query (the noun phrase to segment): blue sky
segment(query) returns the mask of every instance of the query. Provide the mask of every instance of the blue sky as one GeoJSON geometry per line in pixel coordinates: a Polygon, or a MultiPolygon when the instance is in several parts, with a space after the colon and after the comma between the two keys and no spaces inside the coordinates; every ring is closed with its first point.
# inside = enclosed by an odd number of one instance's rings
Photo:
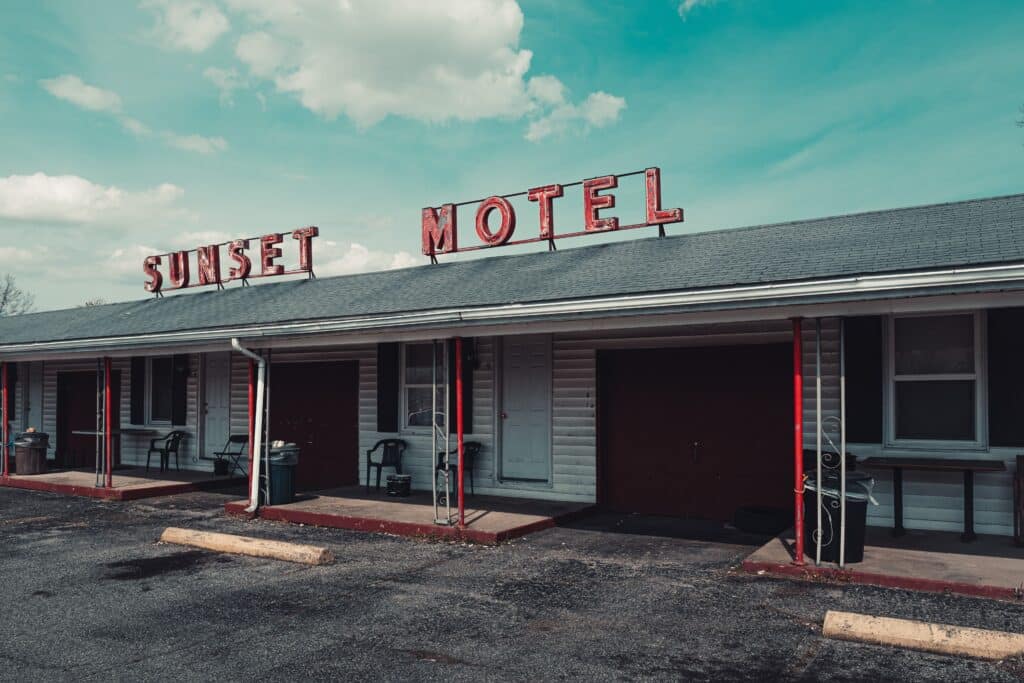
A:
{"type": "MultiPolygon", "coordinates": [[[[155,0],[93,3],[9,0],[0,7],[0,272],[12,272],[43,309],[73,306],[96,296],[111,301],[143,297],[141,263],[143,255],[314,224],[322,229],[315,253],[320,276],[418,264],[420,207],[660,165],[665,205],[685,207],[686,223],[669,232],[703,230],[1024,191],[1024,130],[1014,125],[1024,101],[1024,73],[1020,65],[1024,3],[1013,1],[792,2],[781,0],[649,0],[645,2],[334,0],[155,0]]],[[[560,231],[583,227],[578,198],[570,190],[555,210],[560,231]]],[[[638,189],[627,185],[618,200],[624,221],[642,211],[638,189]]],[[[516,237],[535,231],[533,211],[521,215],[516,237]]],[[[464,242],[472,236],[471,212],[460,216],[464,242]]],[[[592,238],[631,239],[647,231],[592,238]]]]}

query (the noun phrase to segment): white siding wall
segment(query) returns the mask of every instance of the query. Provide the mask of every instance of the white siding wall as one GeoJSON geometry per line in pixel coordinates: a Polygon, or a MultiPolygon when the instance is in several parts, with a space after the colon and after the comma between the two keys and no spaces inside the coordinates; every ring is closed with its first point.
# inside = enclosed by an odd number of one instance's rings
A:
{"type": "MultiPolygon", "coordinates": [[[[48,361],[42,365],[43,382],[42,430],[50,434],[51,456],[59,446],[57,431],[57,377],[59,372],[79,371],[96,372],[96,362],[92,360],[79,361],[48,361]]],[[[190,357],[190,371],[187,390],[187,414],[186,425],[174,427],[187,432],[190,436],[183,441],[180,457],[181,469],[212,469],[211,463],[198,461],[197,429],[198,421],[198,380],[200,356],[193,353],[190,357]]],[[[112,360],[112,371],[120,371],[120,420],[123,427],[131,424],[131,369],[130,358],[112,360]]],[[[122,435],[121,456],[122,464],[144,465],[150,437],[122,435]]],[[[153,429],[163,434],[172,428],[167,425],[153,425],[153,429]]],[[[158,458],[154,457],[151,466],[158,467],[158,458]]]]}
{"type": "MultiPolygon", "coordinates": [[[[1012,472],[1015,467],[1014,458],[1020,449],[1002,449],[926,452],[884,447],[880,444],[850,444],[848,449],[860,459],[872,456],[928,456],[958,458],[998,458],[1006,460],[1007,472],[999,474],[982,473],[975,476],[975,528],[978,533],[1012,535],[1012,472]]],[[[904,526],[909,529],[961,531],[963,523],[963,487],[961,474],[905,471],[903,475],[904,485],[904,526]]],[[[839,414],[839,366],[838,319],[823,319],[822,324],[822,352],[823,418],[839,414]]],[[[804,448],[815,449],[815,337],[813,320],[805,320],[803,329],[804,407],[804,448]]],[[[875,496],[880,505],[868,505],[868,525],[890,527],[893,523],[893,492],[891,472],[887,470],[872,471],[876,479],[875,496]]]]}

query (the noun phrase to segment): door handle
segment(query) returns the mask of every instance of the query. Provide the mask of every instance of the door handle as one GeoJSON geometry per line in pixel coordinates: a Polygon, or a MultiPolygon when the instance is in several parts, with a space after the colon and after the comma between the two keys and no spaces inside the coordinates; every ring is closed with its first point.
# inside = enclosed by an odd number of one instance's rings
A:
{"type": "Polygon", "coordinates": [[[698,463],[698,450],[701,445],[699,441],[694,441],[692,444],[692,459],[694,463],[698,463]]]}
{"type": "Polygon", "coordinates": [[[501,418],[504,419],[508,419],[508,413],[504,411],[503,410],[500,414],[501,418]]]}

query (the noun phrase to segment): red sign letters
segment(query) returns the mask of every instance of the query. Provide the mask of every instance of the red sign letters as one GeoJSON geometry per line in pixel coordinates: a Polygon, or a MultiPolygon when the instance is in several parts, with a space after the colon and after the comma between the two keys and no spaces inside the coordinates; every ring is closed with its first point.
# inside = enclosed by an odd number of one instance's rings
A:
{"type": "Polygon", "coordinates": [[[319,227],[311,226],[294,230],[290,237],[298,242],[298,268],[288,269],[275,261],[283,256],[280,245],[286,240],[283,233],[271,233],[258,238],[241,239],[223,243],[201,246],[195,249],[150,256],[144,259],[143,270],[148,279],[144,286],[147,291],[158,294],[164,289],[176,289],[215,284],[221,287],[225,281],[239,280],[244,281],[250,278],[313,272],[312,238],[319,236],[319,227]],[[226,278],[222,277],[221,262],[221,247],[225,247],[230,264],[226,278]],[[258,242],[257,271],[253,273],[253,259],[248,252],[251,242],[258,242]],[[192,282],[190,275],[191,255],[194,251],[195,255],[197,282],[192,282]],[[167,287],[164,282],[164,274],[157,268],[163,264],[163,257],[167,257],[167,287]]]}
{"type": "Polygon", "coordinates": [[[603,176],[570,184],[583,186],[584,231],[556,235],[554,221],[554,200],[564,196],[564,186],[556,184],[533,188],[524,193],[529,201],[538,203],[539,223],[539,236],[512,241],[517,224],[516,212],[507,198],[518,195],[492,196],[480,202],[476,211],[475,226],[480,245],[459,247],[457,225],[457,204],[445,204],[438,208],[430,207],[422,209],[422,253],[433,258],[438,254],[481,249],[504,245],[543,241],[594,233],[663,225],[683,221],[683,210],[679,208],[661,209],[660,169],[653,167],[641,172],[645,175],[646,219],[644,223],[622,226],[616,216],[600,216],[599,211],[612,209],[616,206],[615,195],[608,191],[618,187],[618,178],[642,173],[603,176]],[[490,227],[490,218],[493,212],[500,220],[497,230],[490,227]]]}

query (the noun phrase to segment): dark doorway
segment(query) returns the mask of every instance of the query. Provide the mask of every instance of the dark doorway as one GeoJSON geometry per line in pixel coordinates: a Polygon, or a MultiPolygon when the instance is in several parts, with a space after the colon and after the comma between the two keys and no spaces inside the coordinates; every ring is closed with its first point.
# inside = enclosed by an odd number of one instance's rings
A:
{"type": "Polygon", "coordinates": [[[738,507],[752,505],[786,508],[792,501],[791,464],[793,433],[791,346],[787,344],[611,351],[599,353],[599,459],[601,503],[611,510],[724,521],[731,520],[738,507]]]}
{"type": "Polygon", "coordinates": [[[270,439],[297,443],[302,448],[296,473],[296,489],[302,491],[317,490],[358,483],[358,363],[352,362],[275,363],[271,374],[270,439]]]}
{"type": "MultiPolygon", "coordinates": [[[[55,452],[56,466],[62,468],[95,468],[97,451],[97,438],[93,435],[74,435],[73,431],[95,431],[97,427],[97,373],[86,371],[74,372],[58,372],[57,377],[57,446],[55,452]]],[[[120,429],[120,371],[111,371],[111,391],[113,407],[112,424],[114,430],[120,429]]],[[[114,445],[113,462],[115,467],[120,464],[120,440],[116,438],[112,440],[114,445]]]]}

